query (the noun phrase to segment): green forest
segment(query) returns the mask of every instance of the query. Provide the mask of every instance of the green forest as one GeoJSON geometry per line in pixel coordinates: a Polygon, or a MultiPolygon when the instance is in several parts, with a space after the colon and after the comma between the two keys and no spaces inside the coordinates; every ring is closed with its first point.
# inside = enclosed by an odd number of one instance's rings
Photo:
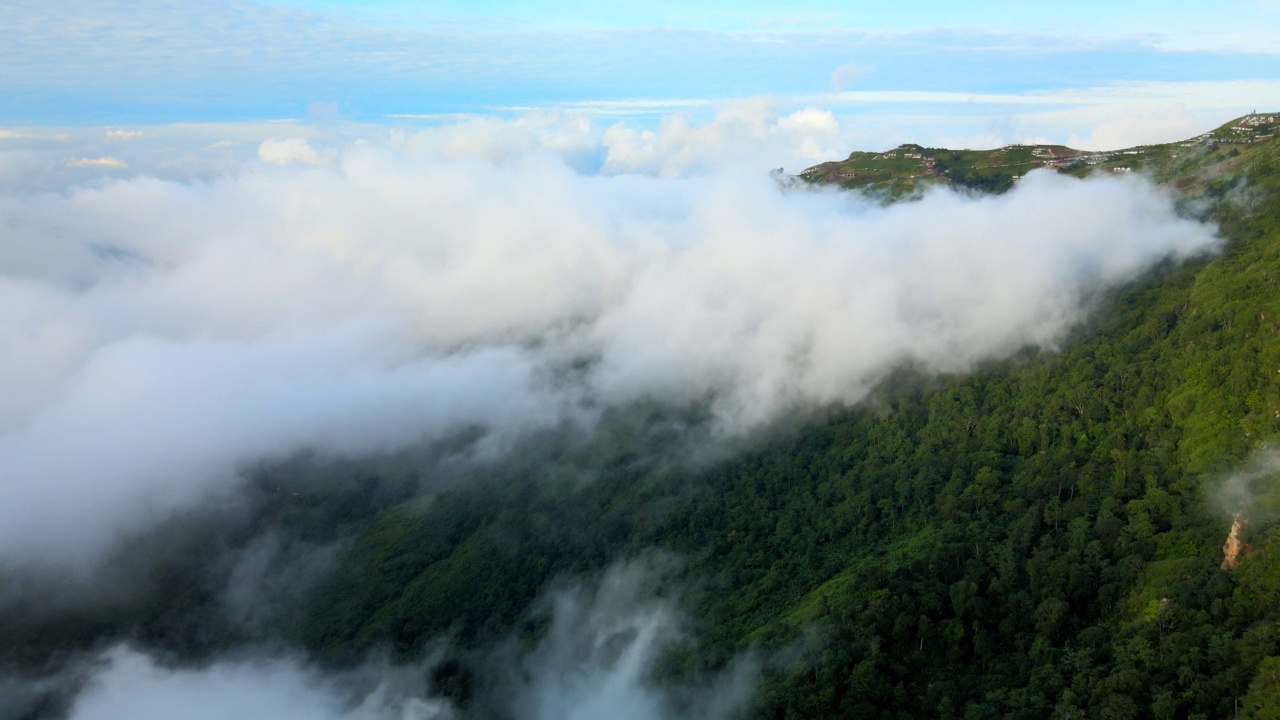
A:
{"type": "MultiPolygon", "coordinates": [[[[1274,474],[1280,436],[1280,141],[1204,143],[1177,153],[1152,154],[1143,170],[1180,197],[1182,212],[1216,222],[1224,244],[1215,256],[1161,267],[1098,298],[1089,319],[1054,351],[1029,349],[961,375],[940,376],[902,367],[863,404],[789,418],[773,433],[714,450],[698,407],[611,409],[595,436],[551,432],[519,447],[508,460],[460,470],[421,496],[421,458],[409,455],[320,467],[304,459],[261,469],[253,479],[253,516],[230,525],[179,520],[191,533],[153,568],[152,595],[90,610],[24,610],[42,621],[4,627],[0,647],[6,661],[45,667],[106,637],[123,637],[188,658],[210,655],[243,639],[213,619],[218,552],[272,528],[320,543],[346,536],[337,570],[274,630],[332,667],[343,667],[384,646],[400,659],[420,657],[439,636],[474,649],[515,632],[537,634],[526,609],[555,578],[597,574],[619,559],[659,552],[680,558],[681,603],[696,632],[664,660],[659,672],[682,678],[716,670],[744,652],[768,659],[751,711],[757,718],[1280,718],[1280,482],[1274,474]],[[1235,569],[1221,567],[1234,513],[1241,517],[1242,549],[1235,569]]],[[[434,682],[465,712],[474,694],[477,670],[462,652],[437,668],[434,682]]],[[[969,168],[960,184],[1001,192],[1013,181],[969,168]]],[[[937,161],[953,170],[963,158],[958,152],[937,161]]]]}
{"type": "Polygon", "coordinates": [[[700,648],[683,662],[714,664],[749,646],[784,647],[808,631],[822,639],[803,662],[767,677],[760,718],[862,717],[1069,718],[1280,717],[1280,528],[1269,527],[1267,489],[1280,495],[1280,484],[1263,473],[1248,506],[1248,550],[1234,572],[1219,568],[1231,518],[1211,497],[1228,474],[1246,468],[1280,431],[1280,148],[1272,142],[1249,148],[1224,147],[1168,173],[1170,178],[1197,177],[1193,192],[1228,242],[1220,257],[1162,269],[1103,299],[1093,321],[1057,352],[1029,352],[962,377],[930,378],[903,370],[868,405],[793,429],[788,437],[700,471],[643,467],[621,452],[600,479],[581,487],[502,478],[486,488],[449,493],[424,510],[395,509],[371,523],[351,555],[358,570],[336,585],[303,630],[308,645],[322,653],[388,639],[406,653],[462,616],[468,634],[513,622],[550,573],[596,569],[613,557],[660,546],[687,558],[694,587],[686,601],[702,628],[700,648]]]}

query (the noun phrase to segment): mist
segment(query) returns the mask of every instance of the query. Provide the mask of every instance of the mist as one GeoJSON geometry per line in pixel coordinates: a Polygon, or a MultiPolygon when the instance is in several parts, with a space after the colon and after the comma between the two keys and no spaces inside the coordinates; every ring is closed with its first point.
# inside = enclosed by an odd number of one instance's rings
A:
{"type": "Polygon", "coordinates": [[[688,178],[583,174],[540,145],[494,157],[458,146],[354,144],[310,154],[306,143],[277,143],[235,172],[201,183],[136,176],[49,193],[0,195],[7,231],[0,240],[0,394],[0,564],[90,568],[121,537],[237,490],[248,466],[308,450],[339,458],[385,452],[479,428],[493,453],[529,431],[570,423],[589,428],[600,409],[640,402],[708,407],[716,436],[739,437],[804,408],[859,402],[892,369],[905,363],[933,372],[957,372],[1029,345],[1051,348],[1085,315],[1099,292],[1167,258],[1186,258],[1217,246],[1213,228],[1178,216],[1169,197],[1140,177],[1081,180],[1033,172],[1005,196],[979,198],[938,189],[913,202],[887,207],[847,192],[783,190],[765,174],[723,169],[688,178]]]}
{"type": "Polygon", "coordinates": [[[1255,453],[1239,468],[1230,474],[1205,486],[1210,502],[1225,518],[1240,517],[1247,522],[1260,522],[1272,520],[1280,514],[1280,451],[1270,447],[1265,447],[1255,453]]]}
{"type": "Polygon", "coordinates": [[[515,720],[566,720],[607,717],[631,720],[694,718],[717,720],[738,717],[751,705],[759,664],[744,655],[719,673],[689,680],[663,679],[656,674],[661,654],[689,640],[670,588],[672,558],[652,557],[613,565],[596,583],[562,582],[529,609],[529,621],[546,620],[546,631],[534,645],[516,638],[473,653],[468,662],[479,676],[477,694],[462,707],[432,686],[432,670],[452,653],[443,640],[422,661],[400,666],[378,658],[346,671],[325,671],[292,654],[244,651],[200,666],[175,667],[125,644],[103,652],[78,681],[84,686],[69,708],[69,720],[241,718],[245,720],[302,717],[320,720],[443,720],[455,718],[511,718],[515,720]]]}

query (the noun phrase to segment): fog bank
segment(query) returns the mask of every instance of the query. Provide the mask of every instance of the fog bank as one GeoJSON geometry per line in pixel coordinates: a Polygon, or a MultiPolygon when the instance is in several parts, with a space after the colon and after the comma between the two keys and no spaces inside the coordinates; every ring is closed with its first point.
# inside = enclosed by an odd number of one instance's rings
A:
{"type": "Polygon", "coordinates": [[[471,153],[358,142],[311,157],[300,143],[267,146],[263,158],[213,182],[173,182],[143,176],[37,195],[1,194],[0,326],[0,562],[90,566],[118,536],[237,488],[244,467],[310,448],[331,455],[358,455],[440,438],[466,427],[486,430],[494,447],[531,429],[590,420],[599,407],[635,402],[707,403],[723,436],[762,428],[779,414],[822,404],[858,402],[892,368],[908,361],[931,371],[959,371],[1029,344],[1051,347],[1084,314],[1096,290],[1132,278],[1162,258],[1191,256],[1216,246],[1212,228],[1176,216],[1169,198],[1140,178],[1076,179],[1032,172],[1005,196],[978,198],[938,190],[915,202],[886,208],[848,193],[782,190],[763,173],[717,172],[687,179],[584,175],[540,147],[483,159],[471,153]]]}

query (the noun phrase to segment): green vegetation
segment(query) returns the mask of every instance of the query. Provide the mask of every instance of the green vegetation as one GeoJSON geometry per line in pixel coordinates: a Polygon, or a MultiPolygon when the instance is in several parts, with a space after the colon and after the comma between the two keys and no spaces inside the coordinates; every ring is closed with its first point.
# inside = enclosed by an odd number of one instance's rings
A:
{"type": "MultiPolygon", "coordinates": [[[[328,494],[271,497],[249,526],[307,531],[319,542],[353,532],[335,572],[281,632],[331,663],[345,663],[382,644],[411,657],[445,634],[465,648],[519,631],[529,603],[558,575],[591,573],[657,546],[687,559],[685,604],[700,639],[670,659],[666,671],[679,674],[719,666],[748,648],[786,659],[765,672],[758,715],[773,718],[1139,718],[1280,717],[1280,528],[1260,512],[1246,530],[1249,548],[1235,572],[1219,568],[1230,520],[1207,499],[1217,483],[1280,433],[1280,139],[1228,143],[1228,125],[1203,141],[1149,148],[1090,166],[1069,148],[1049,147],[1068,173],[1138,165],[1183,194],[1188,209],[1217,221],[1227,242],[1221,256],[1178,266],[1166,265],[1106,297],[1092,322],[1055,353],[1030,351],[963,376],[936,378],[903,369],[863,407],[830,411],[729,459],[665,461],[661,448],[685,447],[697,416],[669,417],[656,410],[610,415],[589,442],[556,435],[534,442],[524,455],[415,500],[403,481],[328,494]]],[[[60,644],[86,644],[110,627],[153,644],[199,654],[231,641],[190,619],[213,612],[194,581],[134,608],[54,626],[33,625],[0,644],[45,657],[60,644]]],[[[904,146],[893,159],[860,152],[809,177],[853,187],[898,183],[896,193],[941,179],[998,193],[1040,158],[1037,146],[961,153],[904,146]],[[919,173],[920,157],[933,158],[934,173],[919,173]]],[[[465,703],[470,675],[450,665],[450,694],[465,703]]]]}
{"type": "Polygon", "coordinates": [[[808,183],[827,184],[868,192],[892,201],[912,196],[933,185],[946,185],[988,193],[1000,193],[1009,190],[1017,180],[1032,170],[1045,168],[1079,177],[1098,172],[1125,173],[1143,171],[1160,178],[1181,180],[1180,191],[1203,180],[1196,172],[1208,159],[1217,162],[1236,156],[1246,147],[1272,140],[1280,129],[1279,115],[1262,114],[1242,117],[1196,138],[1180,142],[1095,152],[1078,150],[1058,145],[1013,145],[991,150],[952,150],[908,144],[880,153],[854,152],[844,161],[826,162],[802,171],[798,176],[808,183]]]}
{"type": "MultiPolygon", "coordinates": [[[[556,573],[582,573],[656,545],[688,557],[688,611],[699,622],[701,647],[676,661],[676,667],[715,666],[747,648],[804,649],[801,660],[767,674],[761,717],[1106,717],[1275,717],[1280,626],[1280,534],[1261,517],[1249,528],[1252,550],[1235,573],[1218,568],[1229,520],[1206,500],[1207,488],[1280,432],[1280,141],[1246,145],[1202,144],[1176,158],[1154,147],[1140,157],[1219,223],[1229,243],[1221,257],[1157,271],[1114,294],[1060,354],[1029,352],[962,377],[928,379],[904,370],[869,405],[814,422],[743,456],[698,469],[656,468],[615,453],[595,483],[570,484],[509,477],[447,493],[429,507],[385,513],[363,534],[346,567],[309,619],[304,640],[322,655],[386,641],[408,654],[441,632],[477,639],[518,623],[522,607],[556,573]]],[[[933,155],[951,178],[964,169],[968,184],[1002,190],[972,153],[938,153],[933,155]]],[[[1021,147],[1006,154],[1013,168],[1034,150],[1021,147]]],[[[627,444],[616,436],[600,441],[606,455],[627,444]]],[[[898,157],[884,174],[893,176],[913,158],[898,157]]]]}

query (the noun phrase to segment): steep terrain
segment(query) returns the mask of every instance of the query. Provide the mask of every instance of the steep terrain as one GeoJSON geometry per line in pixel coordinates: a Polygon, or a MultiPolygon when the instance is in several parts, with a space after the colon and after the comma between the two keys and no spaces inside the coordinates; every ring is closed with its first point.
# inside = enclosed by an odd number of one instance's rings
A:
{"type": "MultiPolygon", "coordinates": [[[[903,372],[872,407],[843,411],[747,454],[699,470],[648,466],[623,450],[593,484],[549,486],[513,477],[451,498],[470,510],[444,505],[383,515],[351,553],[356,572],[335,586],[304,632],[317,652],[389,638],[404,650],[461,622],[463,635],[511,622],[551,573],[597,569],[613,558],[658,546],[688,557],[689,607],[702,626],[701,647],[681,662],[711,666],[746,647],[805,648],[802,659],[769,673],[760,713],[776,717],[1048,717],[1219,717],[1277,702],[1257,669],[1275,664],[1280,588],[1280,532],[1263,516],[1246,531],[1252,550],[1231,574],[1218,568],[1232,517],[1211,500],[1217,484],[1280,433],[1280,147],[1271,124],[1245,125],[1247,118],[1185,143],[1090,156],[1054,147],[966,153],[900,149],[878,167],[891,185],[935,177],[990,190],[1039,164],[1060,164],[1060,172],[1143,170],[1187,196],[1189,209],[1217,220],[1228,243],[1222,256],[1189,266],[1163,268],[1106,300],[1095,321],[1058,354],[1032,353],[964,377],[930,379],[903,372]],[[933,156],[933,173],[904,173],[933,156]]],[[[865,177],[835,177],[870,159],[857,153],[817,177],[857,188],[865,177]]]]}
{"type": "Polygon", "coordinates": [[[543,630],[527,609],[555,577],[597,574],[618,560],[662,552],[682,559],[678,579],[698,639],[671,652],[660,672],[673,678],[698,676],[748,651],[765,660],[758,717],[1083,718],[1275,717],[1280,703],[1280,540],[1272,496],[1279,490],[1267,444],[1280,438],[1280,141],[1271,115],[1247,117],[1187,142],[1096,154],[1047,145],[957,152],[905,145],[887,153],[860,153],[804,171],[803,179],[906,199],[934,182],[1000,192],[1036,167],[1068,173],[1144,172],[1182,197],[1186,212],[1216,221],[1226,242],[1220,255],[1181,265],[1167,264],[1100,300],[1093,319],[1056,352],[1029,351],[962,376],[933,377],[904,367],[864,405],[800,418],[766,438],[705,453],[701,409],[635,408],[610,414],[594,437],[547,433],[501,460],[457,469],[427,453],[333,466],[302,460],[262,470],[255,476],[251,516],[226,524],[181,521],[143,540],[171,544],[151,570],[145,595],[91,608],[20,607],[26,622],[0,625],[0,655],[10,667],[47,668],[120,637],[189,660],[268,636],[303,647],[329,665],[344,666],[383,646],[400,658],[419,657],[446,635],[455,648],[432,679],[461,709],[482,715],[480,665],[472,650],[514,633],[533,637],[543,630]],[[224,554],[266,536],[289,538],[294,547],[335,547],[336,569],[251,630],[225,621],[220,593],[232,572],[224,554]],[[1238,559],[1224,570],[1223,546],[1237,514],[1238,559]],[[428,471],[447,477],[421,497],[420,476],[428,471]]]}

